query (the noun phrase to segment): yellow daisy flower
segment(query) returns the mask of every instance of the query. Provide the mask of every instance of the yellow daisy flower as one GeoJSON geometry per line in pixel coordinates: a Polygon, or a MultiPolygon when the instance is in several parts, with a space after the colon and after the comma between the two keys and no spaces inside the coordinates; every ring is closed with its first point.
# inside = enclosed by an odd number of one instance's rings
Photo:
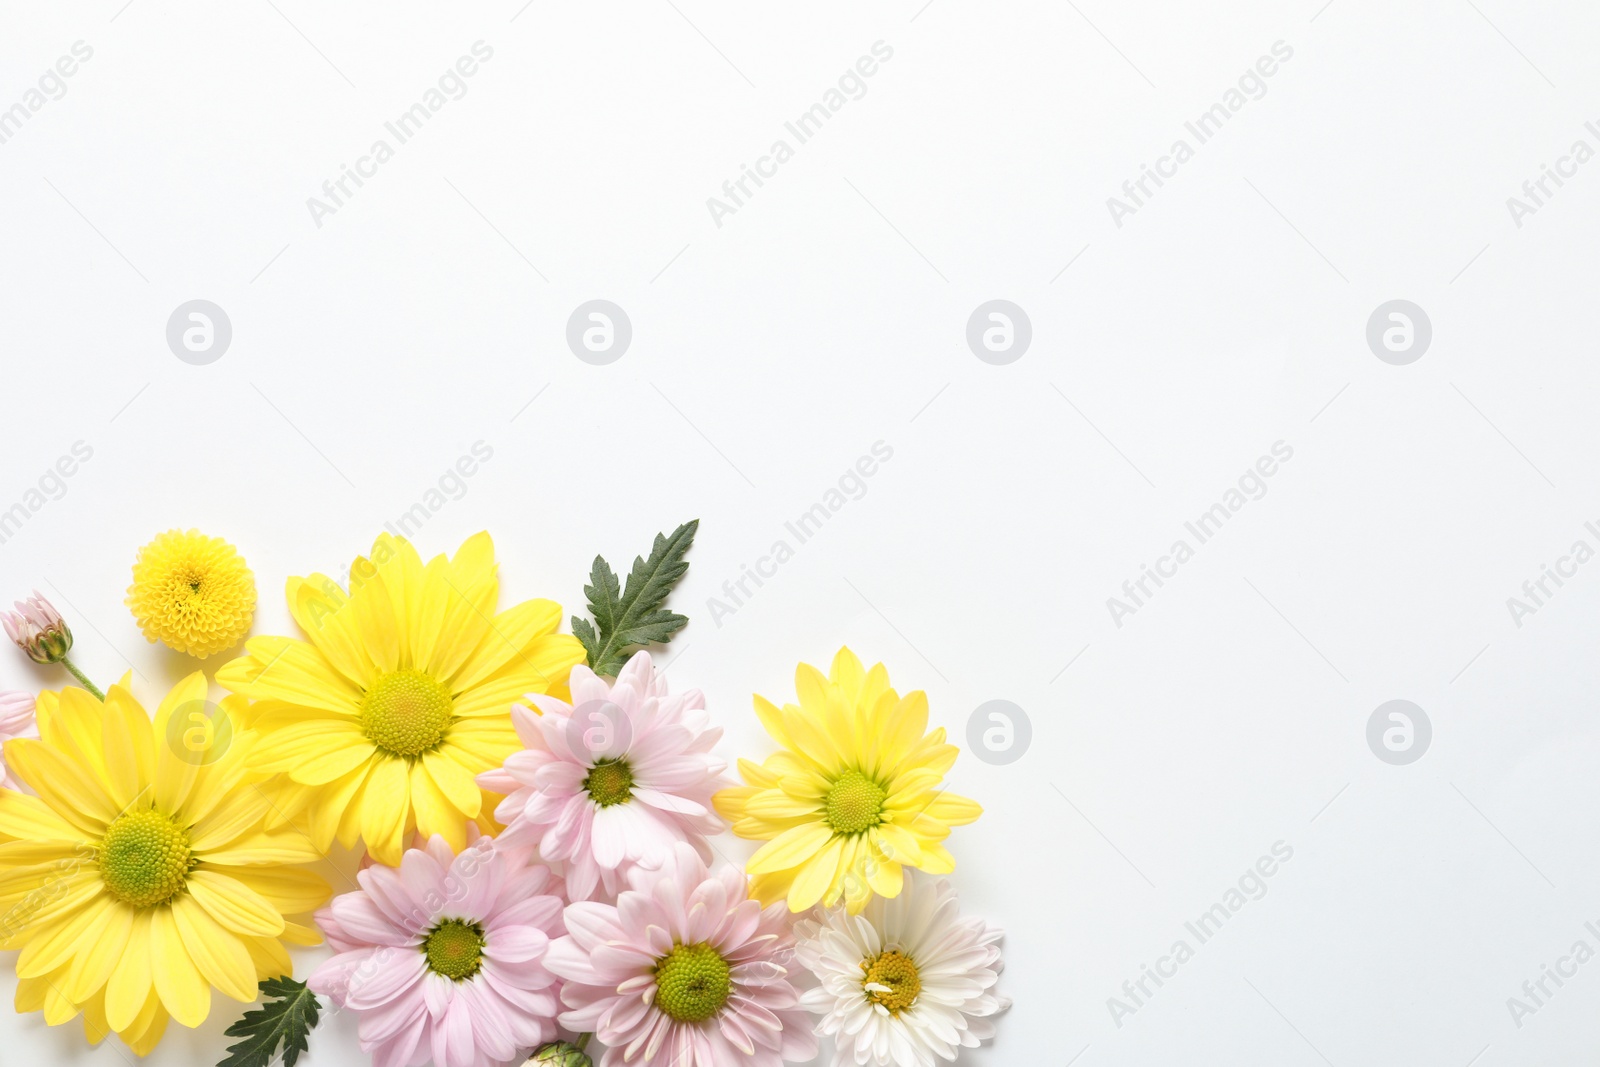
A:
{"type": "Polygon", "coordinates": [[[760,765],[741,759],[738,766],[747,785],[720,791],[712,801],[740,837],[767,841],[747,863],[753,895],[765,905],[786,898],[790,911],[801,912],[820,902],[831,907],[843,899],[851,913],[860,911],[875,893],[890,898],[901,893],[904,866],[942,875],[954,870],[954,860],[942,844],[952,826],[973,822],[983,810],[974,801],[945,792],[939,785],[959,753],[946,742],[943,727],[926,734],[929,707],[921,690],[901,696],[892,688],[882,663],[867,672],[855,654],[845,647],[836,655],[828,677],[806,663],[796,668],[798,703],[779,708],[757,695],[754,708],[770,735],[784,747],[760,765]]]}
{"type": "Polygon", "coordinates": [[[293,974],[284,942],[308,945],[321,941],[313,926],[286,921],[285,915],[307,915],[328,899],[329,886],[309,871],[283,866],[320,858],[310,841],[295,830],[263,831],[269,801],[247,764],[253,742],[246,701],[229,697],[220,710],[235,726],[226,749],[197,750],[182,740],[193,713],[206,702],[207,680],[198,672],[179,683],[162,702],[153,722],[128,689],[128,679],[110,689],[103,703],[79,688],[41,694],[36,711],[40,738],[6,741],[3,757],[11,772],[38,795],[0,789],[0,949],[19,949],[15,1002],[18,1012],[42,1011],[51,1026],[82,1016],[91,1043],[115,1032],[141,1057],[155,1048],[171,1018],[195,1028],[210,1014],[212,988],[246,1004],[256,999],[259,979],[293,974]]]}
{"type": "Polygon", "coordinates": [[[531,692],[565,696],[569,671],[586,656],[577,638],[557,633],[562,609],[549,600],[529,600],[497,614],[498,582],[491,538],[484,532],[469,539],[451,560],[440,554],[425,565],[409,542],[383,533],[369,557],[354,560],[349,594],[324,575],[288,580],[288,607],[310,643],[285,637],[256,637],[247,642],[245,656],[221,667],[216,680],[234,692],[262,702],[255,728],[262,736],[253,758],[258,769],[286,774],[289,783],[281,795],[284,815],[304,813],[310,836],[324,849],[336,838],[348,848],[360,837],[378,862],[397,866],[412,830],[442,835],[455,851],[465,847],[468,820],[490,829],[495,796],[479,789],[474,775],[496,768],[521,746],[510,717],[510,706],[531,692]]]}
{"type": "Polygon", "coordinates": [[[233,545],[220,538],[209,537],[196,530],[171,530],[159,535],[139,551],[126,601],[148,642],[160,642],[177,651],[204,658],[234,647],[250,629],[256,603],[254,576],[233,545]]]}

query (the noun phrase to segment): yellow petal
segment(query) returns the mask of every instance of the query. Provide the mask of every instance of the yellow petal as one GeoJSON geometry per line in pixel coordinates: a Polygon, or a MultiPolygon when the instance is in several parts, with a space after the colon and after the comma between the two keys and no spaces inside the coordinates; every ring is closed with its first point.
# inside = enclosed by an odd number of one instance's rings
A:
{"type": "Polygon", "coordinates": [[[26,840],[72,843],[84,840],[84,834],[59,816],[39,798],[0,788],[0,836],[26,840]]]}
{"type": "MultiPolygon", "coordinates": [[[[410,812],[409,763],[399,759],[379,759],[368,776],[359,801],[361,816],[361,834],[373,856],[382,864],[398,866],[403,849],[402,840],[410,812]]],[[[423,773],[420,767],[415,773],[423,773]]]]}
{"type": "Polygon", "coordinates": [[[293,964],[284,945],[276,938],[246,938],[245,943],[254,963],[258,980],[293,975],[293,964]]]}
{"type": "Polygon", "coordinates": [[[136,913],[134,909],[119,903],[113,903],[102,911],[100,917],[82,936],[78,952],[69,970],[65,990],[68,996],[81,1004],[100,992],[110,979],[127,948],[132,934],[136,913]]]}
{"type": "Polygon", "coordinates": [[[928,817],[952,826],[969,824],[981,816],[983,809],[977,802],[968,798],[941,791],[926,807],[924,813],[928,817]]]}
{"type": "Polygon", "coordinates": [[[793,742],[792,751],[810,761],[817,767],[831,776],[842,770],[843,765],[839,751],[832,741],[820,727],[819,721],[800,708],[790,705],[784,708],[785,728],[793,742]]]}
{"type": "MultiPolygon", "coordinates": [[[[469,819],[477,815],[481,805],[481,793],[474,779],[473,774],[444,751],[429,751],[423,755],[421,762],[427,774],[438,786],[440,790],[458,812],[469,819]]],[[[431,834],[431,830],[423,826],[423,834],[431,834]]]]}
{"type": "Polygon", "coordinates": [[[246,785],[238,788],[213,811],[191,828],[191,849],[197,853],[203,853],[222,848],[239,838],[250,834],[260,828],[271,807],[270,796],[254,786],[246,785]]]}
{"type": "Polygon", "coordinates": [[[23,738],[7,741],[4,746],[4,761],[16,774],[35,790],[52,811],[81,830],[97,837],[120,812],[120,808],[113,803],[104,786],[90,773],[71,762],[60,752],[37,740],[23,738]]]}
{"type": "Polygon", "coordinates": [[[120,810],[126,810],[144,798],[154,778],[155,752],[150,720],[144,711],[124,689],[115,686],[108,692],[102,724],[102,746],[112,798],[120,810]]]}
{"type": "Polygon", "coordinates": [[[769,873],[798,867],[820,851],[834,834],[828,827],[820,823],[812,823],[792,828],[786,831],[764,845],[751,857],[746,866],[747,874],[769,873]]]}
{"type": "Polygon", "coordinates": [[[204,674],[197,671],[174,686],[157,710],[154,722],[155,735],[163,741],[157,748],[153,797],[155,805],[161,812],[176,813],[182,811],[201,769],[201,761],[185,748],[180,755],[179,747],[169,743],[174,731],[171,726],[174,715],[183,723],[188,723],[192,717],[206,718],[208,690],[204,674]]]}
{"type": "Polygon", "coordinates": [[[179,896],[173,903],[170,910],[175,926],[196,969],[205,980],[229,997],[244,1002],[255,1001],[258,992],[254,965],[244,944],[232,933],[222,927],[205,908],[190,896],[179,896]]]}
{"type": "Polygon", "coordinates": [[[235,841],[226,847],[206,853],[198,858],[207,863],[225,866],[244,866],[307,863],[325,858],[325,853],[319,850],[305,834],[291,826],[280,830],[260,833],[235,841]]]}
{"type": "Polygon", "coordinates": [[[796,913],[809,909],[819,901],[834,883],[839,874],[840,860],[845,838],[835,837],[829,841],[799,869],[789,890],[787,900],[790,911],[796,913]]]}
{"type": "Polygon", "coordinates": [[[352,563],[350,604],[345,610],[352,613],[361,637],[362,645],[379,673],[394,671],[400,664],[400,624],[395,614],[394,603],[382,572],[367,558],[359,557],[352,563]]]}
{"type": "Polygon", "coordinates": [[[354,798],[359,796],[369,774],[379,761],[379,757],[373,756],[349,774],[324,787],[309,787],[315,790],[309,813],[309,830],[311,838],[319,848],[327,850],[340,828],[344,817],[354,810],[354,798]]]}
{"type": "Polygon", "coordinates": [[[58,711],[51,721],[51,729],[47,732],[41,730],[41,737],[46,743],[60,751],[75,763],[88,770],[97,781],[105,783],[105,770],[100,748],[103,704],[84,690],[73,687],[62,690],[58,711]]]}
{"type": "Polygon", "coordinates": [[[441,555],[429,561],[416,576],[415,601],[410,619],[409,634],[412,662],[432,674],[435,666],[435,648],[449,642],[444,630],[450,602],[454,595],[450,582],[450,567],[447,559],[441,555]]]}
{"type": "MultiPolygon", "coordinates": [[[[231,868],[226,873],[226,878],[251,890],[269,904],[280,916],[310,913],[326,903],[330,895],[330,887],[324,879],[309,870],[287,867],[265,868],[231,868]]],[[[213,909],[213,914],[227,926],[227,920],[213,909]]],[[[195,872],[195,877],[209,872],[202,868],[195,872]]]]}
{"type": "Polygon", "coordinates": [[[48,923],[41,923],[33,936],[17,959],[16,968],[19,977],[32,978],[46,975],[69,964],[81,947],[81,940],[100,920],[105,910],[112,906],[111,898],[100,894],[74,913],[48,923]]]}
{"type": "Polygon", "coordinates": [[[210,1009],[210,988],[186,949],[170,908],[157,907],[149,910],[150,970],[154,985],[164,1007],[182,1025],[195,1028],[205,1021],[210,1009]]]}
{"type": "Polygon", "coordinates": [[[453,852],[460,852],[466,845],[466,818],[444,793],[430,774],[422,773],[411,776],[411,801],[416,813],[416,820],[419,830],[426,835],[440,834],[453,852]]]}
{"type": "Polygon", "coordinates": [[[557,633],[563,614],[559,605],[549,600],[535,599],[520,603],[494,616],[482,643],[471,653],[452,679],[453,686],[459,691],[466,691],[496,673],[508,664],[517,662],[536,639],[557,633]]]}
{"type": "Polygon", "coordinates": [[[217,673],[217,682],[231,691],[256,700],[278,700],[354,717],[359,709],[361,689],[341,674],[315,646],[289,638],[264,636],[250,639],[246,645],[246,655],[223,666],[217,673]]]}
{"type": "MultiPolygon", "coordinates": [[[[782,710],[774,704],[757,694],[753,699],[755,711],[763,726],[774,740],[787,749],[793,746],[785,727],[782,710]]],[[[741,766],[747,761],[740,760],[741,766]]]]}
{"type": "Polygon", "coordinates": [[[450,727],[447,746],[454,758],[465,767],[499,768],[508,756],[522,747],[510,721],[481,717],[456,721],[450,727]]]}
{"type": "MultiPolygon", "coordinates": [[[[439,640],[435,643],[427,670],[436,678],[453,678],[474,650],[478,648],[489,632],[498,596],[492,541],[485,532],[468,539],[452,560],[447,573],[440,576],[445,583],[445,612],[439,640]]],[[[424,581],[434,580],[428,574],[424,581]]]]}
{"type": "Polygon", "coordinates": [[[322,935],[315,927],[286,921],[284,930],[281,936],[284,941],[290,944],[307,947],[320,945],[323,941],[322,935]]]}
{"type": "Polygon", "coordinates": [[[152,987],[145,1005],[129,1028],[119,1035],[134,1053],[141,1058],[147,1056],[153,1051],[165,1032],[170,1016],[161,1004],[159,997],[152,987]]]}
{"type": "MultiPolygon", "coordinates": [[[[275,906],[238,877],[219,871],[201,868],[192,872],[188,885],[192,899],[223,927],[235,933],[250,936],[275,936],[282,932],[284,920],[275,906]]],[[[237,868],[245,872],[249,868],[237,868]]]]}
{"type": "Polygon", "coordinates": [[[800,706],[811,718],[820,719],[825,712],[831,687],[827,678],[813,666],[801,663],[796,669],[795,684],[800,706]]]}
{"type": "Polygon", "coordinates": [[[146,909],[134,915],[127,946],[116,966],[106,988],[105,1010],[108,1026],[119,1032],[127,1030],[144,1008],[152,990],[150,939],[150,923],[153,909],[146,909]]]}
{"type": "Polygon", "coordinates": [[[62,982],[51,980],[47,991],[43,1010],[45,1022],[52,1026],[62,1025],[77,1016],[79,1012],[79,1006],[66,996],[62,988],[62,982]]]}
{"type": "Polygon", "coordinates": [[[49,983],[47,979],[40,978],[36,979],[18,979],[14,1002],[15,1010],[20,1014],[26,1014],[42,1010],[49,990],[49,983]]]}
{"type": "Polygon", "coordinates": [[[852,650],[847,647],[841,647],[835,656],[830,667],[829,680],[839,688],[847,703],[855,704],[859,697],[866,674],[862,662],[852,650]]]}
{"type": "Polygon", "coordinates": [[[287,580],[286,593],[291,614],[301,629],[335,669],[355,686],[364,688],[376,678],[377,670],[363,645],[353,612],[347,610],[349,599],[347,593],[330,578],[321,574],[314,574],[306,578],[292,577],[287,580]]]}

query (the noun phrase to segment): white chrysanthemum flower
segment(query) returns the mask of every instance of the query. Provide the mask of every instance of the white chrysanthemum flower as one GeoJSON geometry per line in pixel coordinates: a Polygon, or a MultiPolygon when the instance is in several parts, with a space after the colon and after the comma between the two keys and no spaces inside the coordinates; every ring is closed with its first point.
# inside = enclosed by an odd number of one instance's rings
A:
{"type": "Polygon", "coordinates": [[[908,876],[903,892],[895,898],[874,897],[860,915],[850,916],[842,907],[822,911],[819,919],[796,923],[797,957],[822,984],[803,995],[801,1005],[823,1016],[818,1029],[835,1040],[834,1067],[934,1067],[937,1059],[954,1060],[958,1047],[976,1047],[995,1033],[991,1017],[1010,1006],[1010,999],[992,992],[1002,966],[997,944],[1003,933],[974,918],[960,918],[956,894],[947,881],[908,876]]]}

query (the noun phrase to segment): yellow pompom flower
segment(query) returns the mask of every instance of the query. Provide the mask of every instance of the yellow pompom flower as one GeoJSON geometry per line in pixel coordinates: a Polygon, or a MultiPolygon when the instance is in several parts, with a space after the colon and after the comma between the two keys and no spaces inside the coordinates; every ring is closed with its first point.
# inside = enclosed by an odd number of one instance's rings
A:
{"type": "Polygon", "coordinates": [[[172,530],[161,534],[141,549],[133,569],[133,584],[129,587],[126,602],[147,639],[153,644],[158,641],[177,651],[202,658],[233,648],[249,631],[257,601],[253,573],[233,546],[221,538],[208,537],[196,530],[172,530]]]}
{"type": "Polygon", "coordinates": [[[205,721],[207,680],[199,672],[178,683],[161,704],[153,722],[129,690],[127,678],[109,690],[103,703],[78,687],[40,694],[37,710],[38,738],[5,742],[4,763],[36,796],[0,788],[0,949],[18,950],[15,1004],[19,1012],[42,1011],[50,1026],[81,1016],[91,1043],[115,1032],[141,1057],[155,1048],[171,1018],[188,1027],[200,1026],[210,1013],[213,988],[242,1003],[257,999],[259,979],[293,974],[284,942],[309,946],[321,940],[307,917],[329,897],[329,885],[310,871],[287,866],[321,858],[306,836],[292,829],[263,830],[270,802],[247,763],[254,740],[247,701],[229,697],[211,721],[228,721],[227,745],[195,746],[192,723],[205,721]]]}
{"type": "Polygon", "coordinates": [[[521,748],[509,711],[529,693],[565,697],[568,674],[586,655],[577,638],[557,633],[562,609],[549,600],[529,600],[496,614],[498,583],[492,540],[482,532],[468,540],[451,560],[440,554],[425,565],[408,541],[385,534],[351,566],[349,593],[323,574],[288,580],[289,610],[310,642],[286,637],[255,637],[246,644],[246,655],[221,667],[216,680],[235,693],[263,702],[255,727],[263,736],[254,758],[259,770],[284,773],[289,783],[280,795],[284,817],[306,814],[303,821],[320,848],[336,838],[348,848],[360,837],[378,862],[397,866],[412,831],[442,835],[454,851],[465,847],[467,822],[476,819],[491,833],[494,794],[485,794],[473,780],[521,748]]]}
{"type": "Polygon", "coordinates": [[[952,826],[972,823],[983,810],[974,801],[943,791],[941,781],[959,754],[941,727],[927,734],[928,706],[924,691],[898,695],[881,663],[866,671],[855,654],[845,647],[837,653],[828,676],[803,663],[795,671],[799,703],[778,707],[756,695],[755,709],[767,731],[784,748],[758,765],[742,758],[738,767],[747,785],[719,791],[712,802],[740,837],[767,841],[745,866],[752,879],[752,895],[766,905],[785,898],[794,913],[819,903],[832,907],[842,899],[851,913],[859,912],[875,894],[893,898],[901,892],[904,866],[942,875],[954,870],[954,860],[942,844],[952,826]]]}

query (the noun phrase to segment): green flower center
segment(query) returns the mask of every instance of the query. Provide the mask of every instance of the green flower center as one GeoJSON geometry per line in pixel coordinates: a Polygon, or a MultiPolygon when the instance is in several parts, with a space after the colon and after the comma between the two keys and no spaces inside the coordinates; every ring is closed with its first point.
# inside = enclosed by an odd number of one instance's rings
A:
{"type": "Polygon", "coordinates": [[[669,1017],[679,1022],[698,1023],[715,1016],[729,999],[732,989],[730,966],[709,944],[699,943],[694,945],[677,945],[669,954],[658,961],[655,970],[656,988],[655,1005],[669,1017]]]}
{"type": "Polygon", "coordinates": [[[439,924],[428,936],[422,947],[430,970],[452,980],[461,981],[473,977],[480,968],[485,939],[481,925],[457,919],[448,919],[439,924]]]}
{"type": "Polygon", "coordinates": [[[591,767],[589,772],[582,782],[583,787],[599,807],[608,807],[631,800],[634,781],[630,766],[625,760],[608,758],[599,761],[591,767]]]}
{"type": "Polygon", "coordinates": [[[836,780],[826,795],[824,817],[830,828],[840,834],[859,834],[880,824],[887,791],[878,783],[855,770],[845,770],[836,780]]]}
{"type": "Polygon", "coordinates": [[[401,669],[385,674],[367,690],[359,708],[358,721],[364,733],[380,750],[397,757],[414,758],[436,747],[442,740],[453,717],[452,699],[447,689],[425,672],[412,669],[401,669]]]}
{"type": "Polygon", "coordinates": [[[193,862],[188,833],[171,819],[153,810],[122,814],[109,825],[98,851],[98,865],[104,885],[115,898],[137,909],[167,903],[183,889],[193,862]]]}
{"type": "Polygon", "coordinates": [[[868,1000],[883,1007],[893,1015],[909,1008],[914,1004],[921,991],[920,975],[913,960],[898,950],[890,950],[882,953],[870,961],[864,961],[861,965],[865,974],[863,985],[868,1000]]]}

